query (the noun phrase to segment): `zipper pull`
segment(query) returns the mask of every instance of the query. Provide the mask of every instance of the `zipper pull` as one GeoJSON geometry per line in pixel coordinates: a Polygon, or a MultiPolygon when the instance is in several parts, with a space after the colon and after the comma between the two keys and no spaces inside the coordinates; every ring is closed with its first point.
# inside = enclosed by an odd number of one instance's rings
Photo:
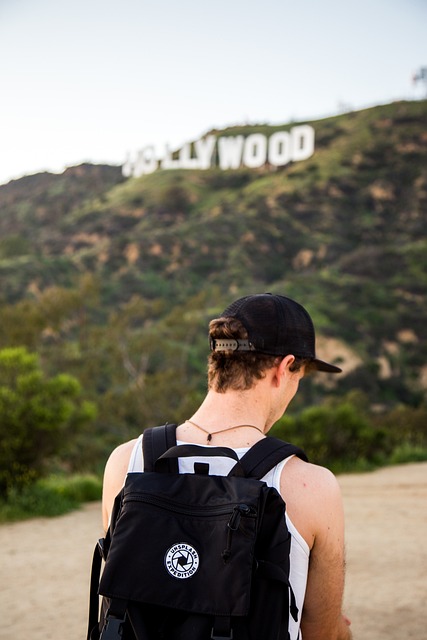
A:
{"type": "Polygon", "coordinates": [[[231,515],[230,519],[227,524],[227,545],[222,553],[222,557],[225,563],[229,560],[231,553],[232,534],[239,529],[242,514],[246,515],[250,513],[250,506],[243,504],[234,507],[231,515]]]}

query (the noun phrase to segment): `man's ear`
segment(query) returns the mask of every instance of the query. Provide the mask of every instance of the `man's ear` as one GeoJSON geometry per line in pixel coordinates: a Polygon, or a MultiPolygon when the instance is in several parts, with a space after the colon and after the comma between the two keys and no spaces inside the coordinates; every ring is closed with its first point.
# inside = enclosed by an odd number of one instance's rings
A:
{"type": "Polygon", "coordinates": [[[290,373],[289,368],[295,360],[295,356],[289,354],[283,358],[277,366],[273,379],[274,383],[279,386],[283,376],[290,373]]]}

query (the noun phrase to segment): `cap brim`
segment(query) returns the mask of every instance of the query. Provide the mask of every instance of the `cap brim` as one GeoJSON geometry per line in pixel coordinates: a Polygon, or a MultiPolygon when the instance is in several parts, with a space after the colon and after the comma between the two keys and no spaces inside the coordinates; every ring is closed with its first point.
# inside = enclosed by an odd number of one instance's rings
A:
{"type": "Polygon", "coordinates": [[[343,370],[339,367],[325,362],[316,358],[311,361],[314,369],[319,371],[333,373],[339,373],[343,370]]]}

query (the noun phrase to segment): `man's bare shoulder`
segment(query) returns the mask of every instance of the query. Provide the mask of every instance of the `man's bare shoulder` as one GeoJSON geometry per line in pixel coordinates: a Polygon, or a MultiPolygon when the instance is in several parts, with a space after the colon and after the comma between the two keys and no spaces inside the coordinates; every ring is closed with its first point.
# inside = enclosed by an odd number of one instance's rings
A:
{"type": "Polygon", "coordinates": [[[127,469],[133,448],[137,441],[137,439],[133,439],[121,444],[114,449],[110,455],[107,462],[106,469],[109,467],[114,468],[121,468],[125,464],[127,469]]]}
{"type": "Polygon", "coordinates": [[[290,480],[293,485],[301,489],[309,491],[313,493],[324,492],[328,493],[332,492],[334,494],[340,491],[338,482],[335,476],[330,470],[325,467],[304,461],[295,456],[289,460],[282,475],[282,479],[287,485],[290,480]]]}
{"type": "Polygon", "coordinates": [[[102,509],[104,529],[107,530],[110,515],[115,496],[117,495],[123,486],[127,472],[132,451],[137,439],[133,439],[120,445],[113,450],[108,459],[105,467],[103,487],[103,504],[102,509]]]}
{"type": "Polygon", "coordinates": [[[340,488],[337,480],[333,473],[325,467],[305,462],[298,458],[294,457],[284,467],[281,478],[281,493],[287,505],[287,511],[292,521],[311,549],[316,539],[328,526],[328,520],[341,517],[342,507],[342,500],[340,488]]]}

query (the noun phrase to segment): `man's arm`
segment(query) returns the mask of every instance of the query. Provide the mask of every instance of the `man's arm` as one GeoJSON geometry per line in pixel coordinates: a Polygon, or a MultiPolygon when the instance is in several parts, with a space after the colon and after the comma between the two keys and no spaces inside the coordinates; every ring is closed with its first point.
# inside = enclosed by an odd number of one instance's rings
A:
{"type": "Polygon", "coordinates": [[[306,595],[302,616],[301,627],[304,640],[350,640],[352,636],[349,626],[350,622],[342,613],[342,606],[344,587],[345,566],[344,549],[344,520],[342,500],[340,490],[336,479],[327,469],[319,469],[319,484],[315,502],[312,506],[315,511],[315,536],[310,558],[306,595]]]}

